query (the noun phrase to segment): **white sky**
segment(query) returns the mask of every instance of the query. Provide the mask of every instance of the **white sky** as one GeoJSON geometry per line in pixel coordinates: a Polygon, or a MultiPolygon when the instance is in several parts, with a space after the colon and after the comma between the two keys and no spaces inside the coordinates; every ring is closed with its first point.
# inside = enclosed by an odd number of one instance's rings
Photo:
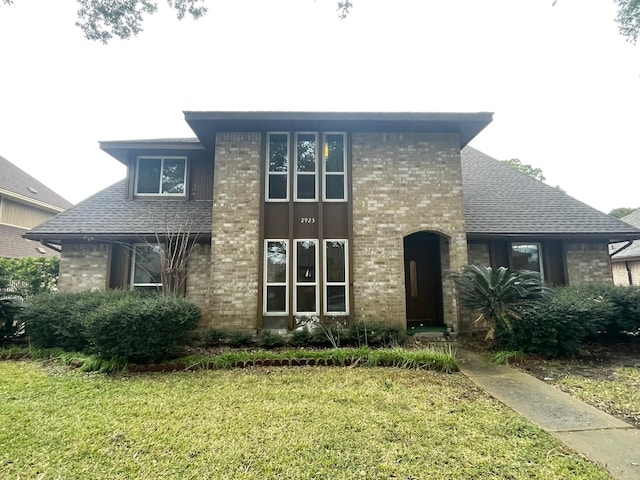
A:
{"type": "Polygon", "coordinates": [[[640,147],[640,46],[631,46],[616,32],[614,0],[560,0],[552,7],[553,0],[358,0],[349,19],[340,22],[335,13],[335,0],[208,0],[209,12],[203,20],[177,22],[161,0],[161,12],[147,20],[144,33],[129,41],[114,40],[107,46],[85,40],[75,23],[76,2],[69,0],[17,0],[12,7],[0,6],[0,154],[74,203],[124,177],[124,166],[98,149],[98,140],[193,136],[183,119],[182,110],[415,111],[495,112],[494,121],[470,145],[498,159],[516,158],[543,169],[547,181],[586,203],[606,212],[616,207],[640,207],[640,147]]]}

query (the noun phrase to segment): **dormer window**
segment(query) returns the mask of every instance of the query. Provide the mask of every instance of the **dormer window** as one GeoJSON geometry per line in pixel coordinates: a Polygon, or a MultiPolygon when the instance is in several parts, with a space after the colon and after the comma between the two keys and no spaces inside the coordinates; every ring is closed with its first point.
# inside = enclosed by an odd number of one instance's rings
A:
{"type": "Polygon", "coordinates": [[[186,157],[180,157],[166,156],[158,157],[138,157],[137,162],[136,185],[135,195],[156,195],[185,196],[186,174],[186,157]]]}

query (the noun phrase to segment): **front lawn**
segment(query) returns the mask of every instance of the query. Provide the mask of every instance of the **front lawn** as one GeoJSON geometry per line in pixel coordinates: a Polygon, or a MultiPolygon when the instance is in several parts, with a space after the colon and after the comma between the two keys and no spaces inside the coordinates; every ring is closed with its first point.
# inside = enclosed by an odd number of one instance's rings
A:
{"type": "Polygon", "coordinates": [[[204,479],[261,479],[276,478],[299,479],[489,479],[609,479],[604,471],[561,446],[555,439],[483,393],[462,375],[389,368],[266,368],[113,376],[83,373],[30,361],[0,361],[0,470],[2,478],[83,479],[204,479]]]}

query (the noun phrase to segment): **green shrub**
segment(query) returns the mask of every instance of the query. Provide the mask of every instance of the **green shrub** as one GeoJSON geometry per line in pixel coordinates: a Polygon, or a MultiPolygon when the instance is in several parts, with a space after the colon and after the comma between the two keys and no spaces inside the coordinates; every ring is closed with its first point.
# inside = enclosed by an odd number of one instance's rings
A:
{"type": "Polygon", "coordinates": [[[228,342],[230,346],[237,348],[246,347],[252,347],[255,343],[254,335],[249,332],[245,331],[234,331],[229,334],[228,342]]]}
{"type": "Polygon", "coordinates": [[[306,328],[302,328],[304,329],[294,330],[292,333],[288,341],[289,345],[296,347],[303,347],[311,345],[311,334],[306,328]]]}
{"type": "Polygon", "coordinates": [[[36,258],[30,257],[23,258],[0,258],[0,271],[3,271],[9,281],[10,280],[17,294],[22,297],[26,297],[43,293],[50,293],[54,291],[57,284],[59,269],[59,257],[36,258]]]}
{"type": "Polygon", "coordinates": [[[352,333],[351,337],[356,341],[358,346],[385,347],[401,345],[407,342],[407,336],[399,327],[392,325],[387,325],[380,323],[375,323],[357,322],[351,326],[352,333]]]}
{"type": "Polygon", "coordinates": [[[20,296],[14,294],[9,288],[9,281],[2,267],[0,265],[0,345],[8,341],[13,341],[20,332],[21,322],[17,321],[16,317],[22,308],[20,296]]]}
{"type": "Polygon", "coordinates": [[[228,336],[227,332],[221,329],[213,328],[209,328],[205,330],[202,336],[202,339],[204,346],[212,347],[213,346],[219,346],[224,343],[228,336]]]}
{"type": "Polygon", "coordinates": [[[282,347],[286,345],[286,338],[283,336],[266,329],[261,331],[257,338],[257,342],[258,346],[268,349],[271,348],[277,348],[282,347]]]}
{"type": "Polygon", "coordinates": [[[612,310],[606,315],[596,321],[594,325],[594,332],[590,332],[594,340],[612,342],[619,341],[630,333],[635,334],[640,333],[640,287],[606,286],[601,286],[597,287],[591,287],[587,289],[593,296],[613,305],[612,310]]]}
{"type": "Polygon", "coordinates": [[[91,341],[91,352],[103,357],[129,361],[144,362],[162,359],[169,355],[176,347],[185,343],[198,325],[201,315],[200,307],[184,299],[170,296],[147,296],[129,295],[103,304],[92,314],[88,327],[88,335],[91,341]]]}

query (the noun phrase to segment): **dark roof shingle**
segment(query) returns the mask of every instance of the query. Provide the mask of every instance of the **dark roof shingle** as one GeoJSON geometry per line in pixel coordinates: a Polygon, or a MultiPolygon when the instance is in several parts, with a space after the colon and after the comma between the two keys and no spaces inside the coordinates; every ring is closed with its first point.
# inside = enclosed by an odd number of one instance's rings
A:
{"type": "Polygon", "coordinates": [[[575,234],[611,236],[610,240],[615,240],[617,235],[625,238],[634,234],[640,235],[640,230],[589,206],[568,195],[559,189],[552,187],[525,174],[514,168],[470,147],[465,147],[462,151],[462,169],[466,227],[468,234],[487,235],[511,234],[554,235],[575,234]]]}
{"type": "Polygon", "coordinates": [[[46,257],[59,256],[58,252],[44,246],[38,242],[21,237],[28,230],[22,228],[0,224],[0,257],[7,258],[40,257],[46,257]]]}
{"type": "Polygon", "coordinates": [[[121,181],[101,191],[72,208],[61,213],[29,231],[28,238],[39,238],[58,239],[68,236],[82,237],[99,236],[119,237],[124,236],[137,236],[141,238],[145,236],[166,233],[176,233],[187,228],[189,232],[207,236],[211,234],[211,223],[212,201],[189,201],[173,199],[145,199],[127,200],[125,195],[126,179],[121,181]]]}
{"type": "Polygon", "coordinates": [[[65,209],[71,207],[71,203],[37,180],[1,156],[0,157],[0,188],[19,195],[25,197],[56,207],[65,209]]]}

